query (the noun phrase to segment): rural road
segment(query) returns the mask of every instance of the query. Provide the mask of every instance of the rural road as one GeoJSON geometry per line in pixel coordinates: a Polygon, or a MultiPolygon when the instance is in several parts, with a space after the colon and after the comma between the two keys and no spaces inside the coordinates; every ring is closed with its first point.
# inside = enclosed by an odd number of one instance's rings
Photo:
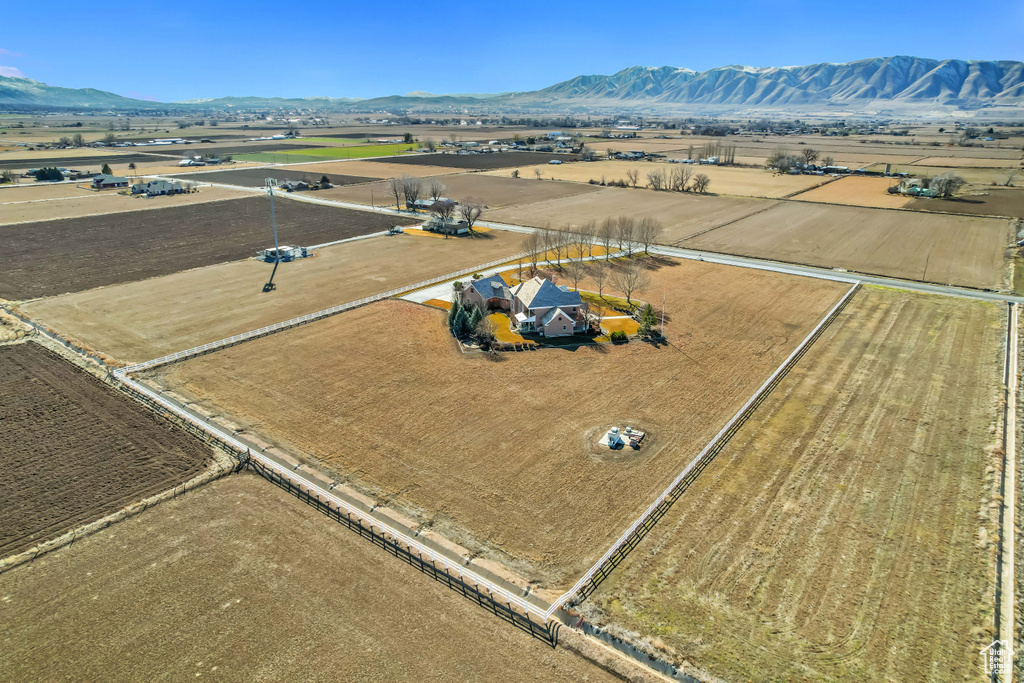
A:
{"type": "MultiPolygon", "coordinates": [[[[673,246],[655,246],[650,251],[661,255],[782,273],[850,283],[857,282],[868,285],[876,285],[920,293],[964,298],[982,301],[1024,303],[1024,296],[908,280],[851,272],[838,271],[828,268],[780,262],[763,259],[695,250],[673,246]]],[[[383,207],[371,207],[357,203],[326,199],[293,193],[280,193],[275,196],[301,201],[362,211],[368,211],[409,218],[409,213],[383,207]]],[[[481,220],[477,223],[482,227],[512,232],[527,233],[535,232],[539,228],[481,220]]],[[[264,188],[255,188],[219,183],[196,181],[213,186],[259,193],[265,192],[264,188]]],[[[168,180],[177,180],[170,176],[158,176],[168,180]]]]}

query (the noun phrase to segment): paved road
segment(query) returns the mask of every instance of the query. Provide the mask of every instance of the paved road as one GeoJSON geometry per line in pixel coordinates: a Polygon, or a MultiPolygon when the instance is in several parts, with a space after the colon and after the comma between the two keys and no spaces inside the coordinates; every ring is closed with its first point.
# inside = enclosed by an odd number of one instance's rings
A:
{"type": "MultiPolygon", "coordinates": [[[[955,286],[884,277],[811,266],[800,265],[755,258],[700,251],[672,246],[654,246],[650,251],[662,255],[757,269],[802,276],[820,278],[849,283],[857,282],[928,294],[959,297],[983,301],[1024,303],[1024,296],[964,288],[955,286]]],[[[363,204],[326,199],[301,193],[282,193],[275,196],[319,204],[411,218],[410,213],[384,207],[369,207],[363,204]]],[[[523,233],[535,232],[539,228],[489,221],[478,221],[479,226],[499,230],[523,233]]],[[[206,183],[214,186],[258,192],[264,192],[263,188],[251,188],[219,183],[206,183]]]]}

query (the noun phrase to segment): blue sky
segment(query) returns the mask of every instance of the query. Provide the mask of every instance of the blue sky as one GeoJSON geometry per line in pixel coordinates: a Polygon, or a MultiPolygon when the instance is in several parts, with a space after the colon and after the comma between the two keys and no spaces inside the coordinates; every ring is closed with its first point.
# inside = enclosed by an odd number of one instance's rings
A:
{"type": "Polygon", "coordinates": [[[958,3],[936,0],[927,3],[859,2],[844,3],[754,0],[735,2],[564,3],[412,2],[398,0],[388,3],[190,2],[117,4],[102,12],[102,4],[61,1],[46,3],[5,2],[0,37],[0,75],[20,75],[63,87],[93,87],[135,97],[166,101],[226,95],[372,97],[421,90],[438,93],[488,92],[537,89],[580,74],[611,73],[630,66],[681,66],[699,70],[730,64],[773,66],[846,61],[897,54],[939,58],[1024,60],[1024,2],[958,3]],[[150,10],[166,6],[169,17],[150,10]]]}

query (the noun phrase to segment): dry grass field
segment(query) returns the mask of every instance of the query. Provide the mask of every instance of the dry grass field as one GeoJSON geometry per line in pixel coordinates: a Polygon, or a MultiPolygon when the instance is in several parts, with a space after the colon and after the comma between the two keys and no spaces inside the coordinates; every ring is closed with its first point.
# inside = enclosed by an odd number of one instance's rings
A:
{"type": "MultiPolygon", "coordinates": [[[[195,193],[148,198],[131,196],[109,191],[98,192],[76,188],[78,195],[40,199],[18,199],[9,194],[0,195],[0,225],[55,220],[156,209],[180,207],[221,200],[248,197],[249,193],[223,188],[206,187],[195,193]]],[[[53,187],[53,189],[71,187],[66,185],[53,187]]],[[[35,194],[34,188],[29,191],[35,194]]]]}
{"type": "Polygon", "coordinates": [[[1006,249],[1010,240],[1008,222],[1002,219],[926,214],[855,207],[829,206],[790,201],[766,211],[686,241],[685,247],[826,267],[840,267],[864,273],[947,284],[996,289],[1003,286],[1006,249]]]}
{"type": "MultiPolygon", "coordinates": [[[[647,174],[654,171],[661,171],[667,175],[674,169],[689,169],[693,174],[704,173],[711,179],[709,190],[715,194],[753,197],[780,198],[821,184],[832,179],[828,177],[779,175],[760,168],[722,167],[706,165],[697,166],[647,162],[609,161],[565,163],[558,165],[546,164],[520,167],[521,178],[535,179],[535,170],[541,171],[543,179],[563,180],[586,183],[593,179],[600,183],[603,178],[606,182],[626,180],[628,171],[635,170],[639,173],[639,184],[641,188],[648,185],[647,174]]],[[[487,175],[509,176],[509,171],[490,171],[487,175]]]]}
{"type": "MultiPolygon", "coordinates": [[[[892,163],[891,168],[892,173],[905,172],[913,176],[921,177],[928,176],[932,177],[952,173],[960,177],[968,183],[976,185],[990,185],[994,182],[998,184],[1004,181],[1006,176],[1006,169],[988,168],[967,168],[963,167],[953,168],[948,167],[901,164],[892,163]]],[[[884,163],[866,167],[874,171],[885,171],[884,163]]]]}
{"type": "Polygon", "coordinates": [[[0,415],[4,435],[0,442],[0,464],[4,473],[0,481],[0,558],[19,552],[121,508],[130,503],[169,488],[199,473],[211,458],[209,448],[55,354],[33,343],[0,346],[0,415]]]}
{"type": "Polygon", "coordinates": [[[978,651],[991,641],[995,467],[1001,374],[1004,306],[870,288],[861,291],[727,446],[584,607],[594,617],[662,642],[669,653],[725,680],[790,681],[982,681],[978,651]]]}
{"type": "MultiPolygon", "coordinates": [[[[538,181],[532,177],[512,178],[508,176],[498,177],[474,173],[442,176],[435,179],[444,184],[446,188],[443,196],[449,197],[461,202],[476,202],[492,209],[595,192],[601,188],[573,183],[556,183],[548,181],[538,181]]],[[[394,206],[395,199],[386,181],[349,187],[339,187],[318,192],[317,196],[370,205],[371,201],[378,205],[394,206]]],[[[423,178],[425,184],[436,178],[423,178]]]]}
{"type": "Polygon", "coordinates": [[[290,164],[277,167],[282,170],[332,175],[332,174],[369,177],[383,179],[402,176],[419,177],[464,173],[465,169],[450,167],[402,164],[384,160],[342,160],[344,161],[324,162],[305,164],[290,164]]]}
{"type": "Polygon", "coordinates": [[[445,328],[443,311],[402,301],[387,301],[154,371],[154,377],[170,388],[229,416],[295,453],[313,457],[342,477],[485,557],[508,562],[514,570],[550,588],[566,588],[664,488],[790,352],[847,289],[841,284],[698,263],[651,259],[652,292],[667,292],[667,346],[656,348],[637,341],[624,346],[584,347],[502,355],[499,362],[459,352],[445,328]],[[611,452],[595,445],[601,433],[616,424],[638,427],[650,435],[641,451],[611,452]],[[623,379],[608,391],[608,377],[623,379]]]}
{"type": "Polygon", "coordinates": [[[892,185],[897,185],[899,181],[894,179],[853,176],[846,176],[819,188],[815,188],[795,196],[796,200],[880,208],[901,208],[913,201],[911,197],[889,194],[886,189],[892,185]]]}
{"type": "Polygon", "coordinates": [[[268,295],[261,291],[274,266],[254,260],[247,260],[191,270],[157,278],[44,299],[22,306],[24,312],[110,356],[132,362],[146,360],[360,298],[521,252],[523,236],[513,233],[488,233],[488,238],[422,239],[409,235],[367,239],[317,250],[313,257],[279,265],[275,280],[278,289],[268,295]]]}
{"type": "Polygon", "coordinates": [[[409,165],[439,166],[464,170],[480,170],[523,167],[546,163],[554,159],[569,161],[575,160],[575,155],[523,151],[467,154],[446,153],[416,154],[393,158],[391,162],[402,166],[409,165]]]}
{"type": "Polygon", "coordinates": [[[998,169],[1018,167],[1014,162],[1015,158],[1020,159],[1019,152],[1016,157],[1010,156],[999,158],[973,158],[938,156],[931,156],[915,161],[914,165],[961,168],[994,168],[998,169]]]}
{"type": "MultiPolygon", "coordinates": [[[[13,225],[0,229],[0,249],[10,260],[10,267],[0,271],[0,297],[17,300],[54,295],[154,277],[175,272],[254,256],[256,251],[272,244],[269,203],[265,197],[247,196],[243,198],[166,208],[158,211],[129,212],[13,225]]],[[[279,235],[283,244],[313,245],[381,231],[393,225],[412,223],[402,218],[284,199],[275,203],[279,235]]],[[[160,203],[165,197],[144,200],[131,201],[160,203]]]]}
{"type": "Polygon", "coordinates": [[[666,244],[676,243],[699,233],[770,208],[779,202],[749,198],[704,196],[688,193],[658,192],[651,190],[605,187],[596,192],[565,198],[527,204],[487,213],[486,218],[493,221],[538,227],[549,227],[579,226],[590,221],[600,222],[606,218],[624,215],[648,216],[658,219],[665,227],[659,241],[666,244]]]}
{"type": "Polygon", "coordinates": [[[0,680],[45,680],[140,681],[202,679],[225,681],[481,681],[615,681],[615,677],[564,648],[553,648],[506,623],[255,475],[241,473],[215,482],[0,576],[0,642],[4,643],[0,680]]]}

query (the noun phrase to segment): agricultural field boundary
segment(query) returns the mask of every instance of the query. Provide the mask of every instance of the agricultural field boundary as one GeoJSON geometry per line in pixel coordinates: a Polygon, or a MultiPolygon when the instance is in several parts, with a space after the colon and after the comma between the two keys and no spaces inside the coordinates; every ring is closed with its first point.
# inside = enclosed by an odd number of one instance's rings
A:
{"type": "Polygon", "coordinates": [[[636,545],[640,542],[684,491],[690,479],[696,476],[718,453],[757,407],[768,395],[843,309],[860,287],[860,283],[855,283],[832,309],[823,317],[809,334],[769,377],[751,397],[662,493],[626,530],[593,566],[565,593],[553,602],[552,611],[562,606],[569,607],[585,600],[636,545]]]}
{"type": "Polygon", "coordinates": [[[515,607],[546,622],[556,608],[539,606],[469,568],[420,542],[388,523],[333,494],[294,469],[287,468],[217,428],[184,410],[128,376],[124,369],[117,369],[113,374],[121,382],[144,400],[178,416],[230,448],[241,462],[248,462],[258,473],[272,473],[275,483],[288,482],[289,486],[305,491],[307,496],[316,497],[316,507],[332,507],[349,520],[354,520],[378,534],[391,537],[393,544],[401,543],[406,546],[405,552],[411,557],[413,552],[436,567],[439,563],[446,574],[456,573],[464,586],[468,581],[500,597],[510,608],[515,607]]]}
{"type": "Polygon", "coordinates": [[[123,368],[118,371],[123,374],[134,373],[212,352],[294,327],[321,319],[375,302],[403,294],[418,289],[476,272],[483,269],[512,262],[530,255],[524,252],[470,268],[454,272],[417,283],[325,309],[219,340],[123,368]]]}
{"type": "Polygon", "coordinates": [[[1001,510],[995,594],[995,620],[999,635],[995,647],[1000,650],[1003,642],[1009,643],[1010,651],[999,655],[1013,657],[1013,646],[1015,642],[1015,556],[1016,470],[1016,424],[1018,368],[1018,306],[1012,303],[1008,305],[1006,346],[1004,369],[1003,471],[1000,483],[1001,510]]]}

